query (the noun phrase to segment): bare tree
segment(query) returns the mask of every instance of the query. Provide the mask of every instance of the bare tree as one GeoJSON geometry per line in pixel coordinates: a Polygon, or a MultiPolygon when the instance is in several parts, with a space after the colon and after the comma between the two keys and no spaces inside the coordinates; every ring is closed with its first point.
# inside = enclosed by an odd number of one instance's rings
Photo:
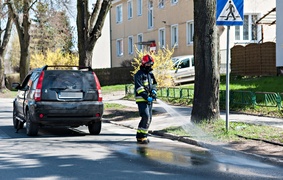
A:
{"type": "Polygon", "coordinates": [[[5,6],[2,1],[3,0],[0,0],[0,91],[5,87],[4,74],[4,70],[5,68],[4,63],[4,59],[8,43],[11,36],[12,22],[12,18],[7,9],[5,11],[5,6]],[[2,23],[4,24],[2,29],[2,23]]]}
{"type": "Polygon", "coordinates": [[[31,40],[30,45],[31,55],[39,52],[45,54],[49,50],[55,51],[59,48],[63,52],[70,53],[73,45],[72,40],[73,35],[71,26],[65,10],[54,9],[50,4],[52,2],[44,2],[38,1],[36,7],[34,11],[34,16],[30,30],[31,34],[31,40]]]}
{"type": "Polygon", "coordinates": [[[78,39],[79,61],[79,65],[82,66],[91,66],[92,64],[92,57],[93,49],[98,39],[101,35],[101,32],[104,24],[105,18],[111,7],[111,0],[97,0],[91,13],[88,10],[88,0],[77,0],[77,21],[78,39]]]}
{"type": "Polygon", "coordinates": [[[20,18],[18,13],[15,7],[15,3],[10,0],[7,0],[7,2],[9,9],[12,14],[13,20],[16,26],[18,37],[19,37],[21,54],[20,59],[20,80],[22,81],[25,77],[29,70],[30,61],[29,54],[30,34],[29,35],[30,23],[29,12],[32,6],[36,1],[32,2],[31,0],[23,0],[22,11],[22,17],[20,18]]]}
{"type": "Polygon", "coordinates": [[[195,75],[194,94],[192,114],[191,119],[195,122],[207,121],[219,119],[220,115],[219,104],[219,89],[220,79],[219,52],[218,54],[219,47],[219,43],[216,24],[216,0],[194,0],[194,47],[195,69],[195,75]]]}

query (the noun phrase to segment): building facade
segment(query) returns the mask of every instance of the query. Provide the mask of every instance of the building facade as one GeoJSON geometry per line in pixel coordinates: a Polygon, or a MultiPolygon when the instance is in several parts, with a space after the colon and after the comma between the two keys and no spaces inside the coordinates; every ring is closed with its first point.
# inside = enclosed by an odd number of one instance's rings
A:
{"type": "Polygon", "coordinates": [[[110,68],[111,66],[111,55],[110,32],[110,18],[109,14],[108,14],[105,19],[104,25],[102,29],[102,33],[100,38],[97,41],[93,50],[92,64],[92,68],[97,69],[106,68],[110,68]]]}
{"type": "MultiPolygon", "coordinates": [[[[230,31],[229,42],[229,47],[231,48],[236,45],[242,45],[244,46],[253,43],[261,43],[270,41],[271,42],[276,42],[276,26],[268,24],[256,24],[257,20],[258,20],[275,7],[276,7],[276,0],[272,0],[268,1],[264,0],[244,0],[244,17],[242,26],[231,26],[230,31]]],[[[223,32],[221,33],[220,40],[221,65],[225,65],[227,61],[227,26],[223,26],[223,32]]]]}
{"type": "MultiPolygon", "coordinates": [[[[111,55],[112,67],[120,67],[123,61],[132,59],[136,56],[135,47],[140,50],[156,45],[157,50],[164,47],[173,48],[174,46],[174,52],[173,56],[188,55],[193,55],[193,49],[194,19],[193,15],[194,9],[193,0],[114,0],[112,4],[110,19],[111,38],[111,55]]],[[[257,43],[269,41],[276,41],[276,26],[260,25],[254,23],[266,13],[276,6],[276,0],[244,0],[244,26],[233,26],[230,28],[229,45],[230,48],[236,45],[245,45],[251,43],[257,43]]],[[[227,34],[227,27],[219,25],[220,41],[221,64],[226,64],[227,34]]]]}

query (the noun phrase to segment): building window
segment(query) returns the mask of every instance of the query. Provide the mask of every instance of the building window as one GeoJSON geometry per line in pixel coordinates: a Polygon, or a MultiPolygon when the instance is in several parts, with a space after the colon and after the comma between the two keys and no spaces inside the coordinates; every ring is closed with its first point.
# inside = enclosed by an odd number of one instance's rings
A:
{"type": "Polygon", "coordinates": [[[123,21],[122,16],[123,16],[122,13],[122,5],[117,5],[116,8],[116,21],[117,23],[121,23],[123,21]]]}
{"type": "Polygon", "coordinates": [[[194,25],[193,21],[189,21],[191,22],[187,22],[187,44],[192,44],[193,42],[194,29],[194,25]]]}
{"type": "Polygon", "coordinates": [[[258,15],[252,14],[248,15],[244,15],[244,17],[243,26],[235,26],[235,39],[236,41],[251,42],[256,42],[258,39],[258,32],[259,30],[257,25],[255,25],[255,23],[258,19],[258,15]]]}
{"type": "Polygon", "coordinates": [[[159,0],[158,6],[160,9],[164,8],[164,0],[159,0]]]}
{"type": "Polygon", "coordinates": [[[130,0],[127,2],[128,6],[128,19],[131,19],[133,17],[133,13],[132,0],[130,0]]]}
{"type": "Polygon", "coordinates": [[[148,0],[148,27],[149,29],[153,28],[153,1],[152,0],[148,0]]]}
{"type": "Polygon", "coordinates": [[[123,39],[118,39],[116,42],[117,56],[123,56],[123,39]]]}
{"type": "Polygon", "coordinates": [[[134,37],[130,36],[128,38],[128,54],[133,54],[133,38],[134,37]]]}
{"type": "Polygon", "coordinates": [[[138,45],[137,43],[137,49],[140,51],[144,50],[143,49],[143,48],[142,44],[143,38],[142,34],[138,34],[137,37],[137,41],[138,45]]]}
{"type": "Polygon", "coordinates": [[[178,2],[178,0],[171,0],[171,4],[177,4],[178,2]]]}
{"type": "Polygon", "coordinates": [[[178,25],[172,25],[171,28],[171,45],[172,47],[177,46],[178,46],[178,25]]]}
{"type": "Polygon", "coordinates": [[[165,30],[166,29],[162,28],[160,29],[159,30],[158,36],[159,38],[159,44],[160,48],[165,48],[165,30]]]}
{"type": "Polygon", "coordinates": [[[137,15],[140,16],[142,15],[142,0],[137,0],[137,15]]]}

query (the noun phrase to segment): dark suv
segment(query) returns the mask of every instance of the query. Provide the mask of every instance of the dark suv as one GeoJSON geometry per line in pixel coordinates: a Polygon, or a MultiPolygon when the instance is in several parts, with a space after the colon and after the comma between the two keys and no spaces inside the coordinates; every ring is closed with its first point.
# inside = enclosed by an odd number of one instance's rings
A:
{"type": "Polygon", "coordinates": [[[103,113],[103,106],[101,88],[99,81],[96,75],[90,67],[49,66],[44,66],[44,67],[32,70],[26,77],[22,83],[13,83],[12,87],[18,90],[17,96],[13,103],[13,122],[14,128],[18,130],[23,128],[24,123],[26,123],[26,134],[30,136],[37,136],[40,127],[45,126],[61,126],[78,127],[84,125],[88,126],[90,134],[97,135],[101,132],[101,121],[103,113]]]}

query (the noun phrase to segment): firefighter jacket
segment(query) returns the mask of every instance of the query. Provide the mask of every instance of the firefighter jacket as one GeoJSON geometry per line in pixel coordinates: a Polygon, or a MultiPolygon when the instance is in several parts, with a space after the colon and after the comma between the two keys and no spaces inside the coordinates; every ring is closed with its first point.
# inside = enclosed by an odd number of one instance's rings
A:
{"type": "Polygon", "coordinates": [[[157,91],[157,87],[156,89],[157,83],[153,73],[150,71],[148,71],[142,66],[141,65],[140,70],[138,70],[134,77],[135,87],[135,98],[137,103],[142,102],[147,102],[147,98],[152,95],[151,94],[152,90],[153,90],[157,91]]]}

